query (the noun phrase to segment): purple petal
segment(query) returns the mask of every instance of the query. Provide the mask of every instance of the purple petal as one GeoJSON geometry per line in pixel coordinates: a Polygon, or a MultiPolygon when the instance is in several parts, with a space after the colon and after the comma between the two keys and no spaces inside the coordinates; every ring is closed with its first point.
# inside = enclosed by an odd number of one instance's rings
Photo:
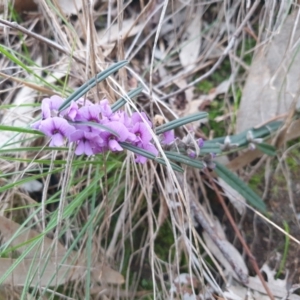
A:
{"type": "Polygon", "coordinates": [[[123,151],[123,149],[116,140],[112,139],[110,141],[109,139],[108,145],[110,150],[113,151],[123,151]]]}
{"type": "Polygon", "coordinates": [[[102,146],[96,145],[97,146],[93,147],[93,154],[104,153],[102,152],[108,151],[108,148],[102,146]]]}
{"type": "Polygon", "coordinates": [[[148,145],[143,145],[144,150],[145,150],[155,155],[156,156],[157,156],[159,152],[158,151],[155,146],[151,143],[146,144],[148,145]]]}
{"type": "Polygon", "coordinates": [[[78,107],[77,103],[76,103],[73,101],[72,100],[70,107],[62,112],[61,113],[62,116],[66,117],[72,121],[75,121],[75,119],[77,115],[79,110],[78,107]]]}
{"type": "Polygon", "coordinates": [[[140,155],[136,155],[135,162],[139,163],[144,164],[147,162],[147,158],[145,157],[140,155]]]}
{"type": "Polygon", "coordinates": [[[134,142],[138,142],[141,140],[137,139],[137,136],[133,133],[129,132],[128,136],[126,140],[126,141],[134,143],[134,142]]]}
{"type": "Polygon", "coordinates": [[[94,104],[89,100],[84,98],[83,98],[79,98],[77,101],[78,104],[82,106],[89,106],[94,104]]]}
{"type": "Polygon", "coordinates": [[[152,136],[146,125],[143,123],[139,122],[135,124],[131,130],[131,132],[135,134],[140,142],[146,144],[150,142],[152,138],[152,136]]]}
{"type": "Polygon", "coordinates": [[[72,142],[77,141],[83,138],[84,138],[84,131],[82,130],[78,130],[74,131],[71,135],[70,133],[69,140],[72,142]]]}
{"type": "Polygon", "coordinates": [[[100,114],[101,110],[99,106],[97,105],[92,105],[88,106],[84,106],[79,109],[78,112],[77,117],[76,115],[75,120],[80,121],[87,121],[100,123],[100,114]]]}
{"type": "Polygon", "coordinates": [[[54,146],[55,147],[59,147],[63,145],[64,143],[64,139],[63,135],[59,134],[61,133],[57,133],[53,135],[52,134],[52,138],[50,143],[50,147],[54,146]]]}
{"type": "Polygon", "coordinates": [[[197,142],[198,142],[198,145],[201,149],[204,145],[204,140],[201,138],[199,138],[197,142]]]}
{"type": "MultiPolygon", "coordinates": [[[[158,151],[155,146],[151,143],[146,144],[138,143],[137,146],[151,153],[156,156],[157,156],[159,152],[158,151]]],[[[136,154],[136,160],[134,161],[144,164],[147,160],[147,158],[141,155],[136,154]]]]}
{"type": "Polygon", "coordinates": [[[40,120],[36,122],[32,124],[31,123],[31,128],[38,130],[39,130],[41,122],[41,120],[40,120]]]}
{"type": "Polygon", "coordinates": [[[89,141],[80,140],[78,144],[76,149],[75,152],[76,155],[80,155],[85,154],[89,156],[94,154],[89,141]]]}
{"type": "Polygon", "coordinates": [[[59,133],[63,136],[67,137],[72,133],[75,131],[75,127],[71,126],[65,119],[59,117],[55,117],[53,118],[49,118],[45,120],[41,121],[41,123],[39,129],[41,131],[46,135],[48,136],[52,136],[57,133],[59,133]]]}
{"type": "Polygon", "coordinates": [[[167,131],[163,133],[163,135],[162,144],[169,145],[169,144],[173,143],[174,139],[175,141],[174,130],[170,130],[172,131],[167,131]]]}
{"type": "Polygon", "coordinates": [[[128,128],[130,127],[132,122],[131,121],[131,117],[130,119],[126,112],[122,111],[118,111],[118,112],[112,114],[109,118],[111,121],[115,121],[119,122],[123,124],[128,128]]]}
{"type": "Polygon", "coordinates": [[[39,130],[43,132],[44,134],[48,136],[52,136],[53,134],[54,129],[55,131],[54,125],[53,118],[48,118],[45,120],[41,121],[39,128],[39,130]]]}
{"type": "Polygon", "coordinates": [[[63,135],[66,137],[67,137],[71,134],[76,130],[74,126],[70,125],[66,120],[58,117],[54,117],[53,120],[54,123],[56,127],[61,133],[63,135]]]}
{"type": "Polygon", "coordinates": [[[51,112],[49,103],[50,99],[49,98],[45,98],[42,102],[41,108],[42,112],[42,119],[44,120],[51,117],[51,112]],[[48,99],[49,99],[49,101],[45,101],[48,99]]]}
{"type": "Polygon", "coordinates": [[[61,106],[64,101],[65,100],[57,95],[54,95],[50,97],[50,109],[52,110],[56,110],[57,112],[60,106],[61,106]]]}
{"type": "Polygon", "coordinates": [[[81,140],[80,140],[77,145],[76,149],[75,150],[75,154],[78,155],[82,155],[84,152],[84,142],[81,140]]]}
{"type": "Polygon", "coordinates": [[[64,100],[60,97],[56,95],[54,95],[49,98],[44,98],[42,102],[41,109],[42,107],[42,119],[46,119],[50,117],[51,117],[51,112],[53,111],[56,113],[53,115],[56,115],[60,106],[61,106],[64,100]]]}
{"type": "Polygon", "coordinates": [[[84,151],[87,156],[93,155],[94,154],[92,149],[91,144],[90,142],[86,142],[85,145],[85,151],[84,151]]]}
{"type": "Polygon", "coordinates": [[[187,152],[188,156],[191,158],[195,159],[196,157],[196,152],[190,149],[188,149],[187,152]]]}
{"type": "Polygon", "coordinates": [[[111,122],[103,124],[118,134],[118,137],[113,135],[112,133],[105,131],[100,133],[100,136],[105,140],[108,142],[108,140],[112,137],[117,140],[120,141],[126,141],[129,135],[129,132],[125,125],[120,122],[114,121],[111,122]]]}
{"type": "Polygon", "coordinates": [[[113,113],[109,104],[108,100],[106,99],[101,101],[100,100],[100,105],[102,116],[106,117],[110,117],[113,113]]]}
{"type": "Polygon", "coordinates": [[[135,112],[134,114],[133,112],[131,119],[132,119],[132,123],[133,125],[138,122],[140,122],[144,123],[146,121],[151,128],[152,128],[152,122],[148,119],[147,115],[143,112],[137,113],[139,112],[135,112]]]}

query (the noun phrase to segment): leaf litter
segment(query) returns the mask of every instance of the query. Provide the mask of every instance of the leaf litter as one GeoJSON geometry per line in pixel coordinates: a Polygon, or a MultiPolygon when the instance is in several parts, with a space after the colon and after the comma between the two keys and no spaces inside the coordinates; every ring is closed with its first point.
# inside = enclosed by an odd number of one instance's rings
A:
{"type": "MultiPolygon", "coordinates": [[[[152,103],[155,112],[173,121],[174,115],[183,116],[202,109],[205,101],[224,101],[224,114],[217,116],[227,124],[226,133],[232,134],[265,122],[279,114],[287,114],[291,101],[296,98],[297,66],[296,42],[298,38],[297,19],[297,8],[280,3],[271,8],[267,3],[257,5],[259,1],[243,4],[240,0],[227,9],[221,4],[176,1],[167,7],[156,50],[153,45],[163,2],[118,5],[112,2],[97,4],[87,12],[81,1],[65,6],[63,1],[56,1],[64,16],[73,15],[72,19],[67,17],[68,27],[56,12],[44,2],[38,5],[42,14],[24,12],[22,26],[29,28],[26,22],[36,18],[45,23],[43,35],[64,48],[64,53],[45,40],[39,44],[28,34],[27,45],[32,53],[42,53],[41,48],[52,54],[43,57],[42,69],[57,72],[56,78],[66,80],[68,87],[74,89],[92,77],[109,62],[130,58],[131,63],[121,79],[116,75],[89,92],[88,96],[98,101],[107,96],[111,102],[123,94],[133,77],[136,82],[141,81],[145,87],[149,86],[149,65],[152,51],[156,51],[153,79],[153,90],[140,96],[135,103],[141,106],[149,113],[152,103]],[[248,39],[256,33],[259,37],[255,56],[250,66],[245,65],[239,46],[243,48],[248,39]],[[205,96],[199,90],[196,83],[199,78],[207,78],[213,82],[215,89],[205,96]],[[252,18],[253,7],[265,22],[260,25],[264,35],[253,31],[258,21],[252,18]],[[241,104],[237,113],[237,126],[232,126],[236,112],[237,94],[243,86],[241,104]],[[285,24],[284,12],[292,8],[296,12],[287,16],[285,24]],[[220,79],[212,76],[223,73],[227,74],[220,79]],[[243,78],[246,71],[250,71],[244,85],[243,78]],[[70,59],[74,56],[80,62],[75,64],[70,59]],[[63,68],[61,64],[69,59],[70,63],[63,68]],[[224,59],[230,63],[226,66],[221,64],[224,59]],[[175,107],[178,101],[185,104],[175,107]],[[240,19],[241,15],[246,16],[244,20],[240,19]]],[[[126,288],[118,294],[130,298],[147,294],[149,289],[167,299],[172,291],[187,297],[211,299],[217,295],[230,298],[229,294],[244,299],[247,291],[240,283],[235,283],[240,294],[225,284],[231,283],[224,273],[235,274],[241,267],[243,276],[249,278],[251,290],[264,292],[261,282],[253,279],[255,275],[248,260],[242,257],[242,248],[237,241],[219,204],[215,204],[212,195],[205,203],[207,180],[197,180],[188,172],[180,188],[173,177],[153,168],[140,170],[131,168],[128,159],[124,162],[123,169],[132,170],[131,178],[127,172],[125,184],[127,188],[124,197],[125,205],[117,206],[117,197],[107,206],[99,204],[107,215],[95,235],[103,243],[109,244],[108,230],[112,234],[115,220],[110,217],[116,216],[118,226],[109,250],[109,256],[120,269],[126,268],[121,274],[109,267],[98,273],[95,279],[101,281],[100,274],[105,273],[108,282],[121,284],[124,277],[126,288]],[[190,214],[189,205],[183,196],[174,202],[174,193],[184,196],[186,188],[193,185],[201,201],[195,201],[205,215],[209,225],[206,231],[195,226],[190,214]],[[175,239],[167,245],[166,253],[156,253],[156,245],[162,242],[156,234],[169,222],[169,232],[175,239]],[[240,261],[234,272],[230,263],[238,256],[240,261]],[[197,249],[200,235],[204,238],[200,254],[197,249]],[[202,259],[208,252],[213,264],[202,259]],[[159,191],[162,196],[159,204],[154,196],[159,191]],[[181,264],[180,260],[191,262],[192,268],[181,264]],[[220,221],[223,234],[215,230],[220,221]],[[223,246],[223,255],[215,244],[223,246]],[[197,243],[190,238],[191,230],[197,243]],[[209,241],[214,234],[216,238],[213,242],[209,241]],[[205,244],[207,252],[201,252],[205,244]],[[140,191],[135,185],[140,182],[140,191]],[[168,192],[163,191],[168,185],[168,192]],[[174,255],[174,248],[179,256],[174,255]],[[196,293],[194,286],[199,288],[196,293]]],[[[253,243],[254,254],[262,268],[269,259],[269,253],[281,251],[276,246],[279,240],[271,241],[264,223],[260,232],[260,225],[248,209],[235,219],[249,237],[246,242],[253,243]],[[262,247],[257,251],[254,246],[261,243],[262,247]]],[[[288,150],[275,171],[290,179],[293,187],[298,178],[293,166],[298,158],[288,150]],[[287,162],[288,172],[281,162],[287,162]]],[[[5,232],[8,241],[15,235],[14,244],[19,252],[29,246],[28,239],[38,237],[39,233],[25,227],[25,232],[29,235],[21,241],[14,233],[21,226],[5,218],[2,225],[16,226],[15,230],[5,232]]],[[[243,158],[234,170],[239,170],[239,176],[249,182],[258,171],[250,164],[262,155],[249,151],[251,158],[243,158]]],[[[8,175],[4,179],[14,182],[24,168],[30,175],[31,165],[11,163],[2,158],[3,165],[0,171],[8,174],[18,171],[18,175],[8,175]]],[[[7,78],[1,81],[3,103],[12,105],[18,85],[7,78]]],[[[286,198],[286,189],[279,176],[274,185],[281,187],[282,194],[273,202],[266,197],[267,208],[280,216],[280,198],[286,198]]],[[[21,285],[28,280],[24,275],[43,251],[35,258],[24,257],[24,265],[20,264],[16,279],[21,285]]],[[[60,272],[55,273],[56,265],[46,264],[46,271],[56,274],[58,281],[72,278],[76,282],[82,281],[83,272],[63,278],[60,272]]],[[[268,284],[275,297],[285,297],[277,289],[281,279],[271,280],[273,271],[267,271],[268,284]]],[[[65,241],[55,241],[51,238],[43,237],[46,247],[56,243],[60,255],[66,255],[65,241]]],[[[10,203],[11,191],[2,195],[5,203],[1,209],[3,216],[14,207],[10,203]]],[[[80,172],[81,176],[86,176],[86,184],[74,185],[74,193],[86,188],[90,179],[88,170],[83,168],[80,172]]],[[[69,260],[69,266],[62,265],[63,271],[69,272],[78,266],[69,260]]],[[[299,210],[297,201],[292,209],[284,212],[286,218],[299,210]]],[[[198,124],[194,123],[195,137],[205,136],[198,124]]],[[[293,138],[298,137],[298,128],[290,126],[286,135],[290,132],[293,138]]],[[[50,277],[33,278],[41,285],[49,283],[50,277]]],[[[289,204],[293,204],[293,199],[296,189],[289,187],[289,204]]],[[[21,51],[13,39],[14,31],[9,40],[15,51],[21,51]]],[[[15,65],[14,76],[21,77],[22,69],[15,65]]],[[[9,268],[15,260],[0,257],[9,268]]],[[[229,199],[232,194],[224,183],[220,183],[229,199]]],[[[85,205],[80,212],[82,217],[91,213],[85,205]]],[[[93,288],[94,295],[105,292],[102,287],[93,288]]],[[[297,225],[290,223],[293,236],[297,231],[297,225]]],[[[34,159],[30,153],[15,156],[34,159]]],[[[85,250],[78,250],[74,257],[80,258],[85,250]]],[[[71,229],[66,232],[67,238],[72,239],[73,235],[71,229]]],[[[258,184],[259,192],[267,191],[262,184],[258,184]]],[[[44,197],[50,197],[49,191],[44,187],[44,197]]],[[[33,99],[40,101],[42,95],[37,93],[33,99]]],[[[111,290],[105,295],[119,296],[111,290]]],[[[59,185],[63,182],[63,175],[58,177],[59,185]]],[[[23,197],[34,197],[28,191],[23,197]]],[[[239,158],[230,156],[230,163],[239,158]]],[[[262,294],[256,294],[257,299],[262,299],[262,294]]],[[[41,157],[50,156],[42,151],[41,157]]],[[[17,214],[12,210],[12,215],[17,219],[17,214]]],[[[293,263],[288,266],[293,273],[293,263]]],[[[38,26],[32,31],[40,32],[38,26]]],[[[209,104],[204,107],[210,111],[209,104]]],[[[10,72],[6,65],[5,72],[10,72]]]]}

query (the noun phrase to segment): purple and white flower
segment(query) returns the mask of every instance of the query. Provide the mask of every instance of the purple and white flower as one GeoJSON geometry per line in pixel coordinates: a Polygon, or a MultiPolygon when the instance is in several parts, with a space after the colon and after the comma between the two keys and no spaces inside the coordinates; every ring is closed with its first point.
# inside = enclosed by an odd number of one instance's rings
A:
{"type": "Polygon", "coordinates": [[[58,147],[63,145],[64,143],[64,138],[68,138],[75,130],[75,127],[70,125],[65,119],[58,117],[54,117],[52,118],[47,118],[46,120],[42,120],[39,126],[39,130],[43,132],[43,133],[51,138],[50,146],[53,146],[58,147]]]}

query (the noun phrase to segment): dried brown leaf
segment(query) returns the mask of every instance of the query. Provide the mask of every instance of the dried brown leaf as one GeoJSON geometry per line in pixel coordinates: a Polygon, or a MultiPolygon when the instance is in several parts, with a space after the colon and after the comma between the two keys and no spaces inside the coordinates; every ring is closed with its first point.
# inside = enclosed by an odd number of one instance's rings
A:
{"type": "Polygon", "coordinates": [[[243,90],[241,102],[237,118],[237,133],[241,132],[266,121],[276,116],[287,112],[294,100],[298,101],[300,73],[299,65],[300,63],[300,54],[296,45],[297,42],[300,37],[300,23],[295,22],[295,14],[288,15],[283,25],[270,43],[263,47],[260,47],[253,60],[250,71],[243,90]],[[297,24],[296,30],[293,32],[295,23],[297,24]],[[291,35],[293,38],[291,41],[291,35]]]}

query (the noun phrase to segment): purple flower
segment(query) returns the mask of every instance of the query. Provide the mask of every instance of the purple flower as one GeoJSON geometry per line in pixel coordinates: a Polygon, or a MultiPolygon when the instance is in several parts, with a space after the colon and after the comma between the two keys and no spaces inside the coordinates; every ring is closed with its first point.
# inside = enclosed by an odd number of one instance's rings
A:
{"type": "Polygon", "coordinates": [[[128,128],[132,127],[131,126],[131,119],[127,114],[127,113],[123,111],[119,111],[117,112],[112,114],[109,118],[110,121],[116,121],[120,122],[126,126],[128,128]]]}
{"type": "Polygon", "coordinates": [[[56,117],[57,116],[59,107],[60,107],[64,100],[60,97],[56,95],[54,95],[49,98],[44,98],[41,105],[42,115],[42,120],[40,120],[32,124],[31,127],[38,130],[40,129],[41,121],[55,116],[56,117]]]}
{"type": "Polygon", "coordinates": [[[96,134],[91,132],[87,132],[82,130],[77,130],[71,134],[69,138],[70,141],[75,141],[77,142],[77,146],[75,150],[75,155],[80,155],[85,154],[89,156],[93,154],[94,154],[93,148],[94,148],[99,144],[101,144],[102,140],[99,135],[96,134]]]}
{"type": "Polygon", "coordinates": [[[42,104],[42,118],[43,120],[48,118],[51,117],[51,112],[53,112],[53,111],[57,114],[59,108],[62,104],[64,100],[64,99],[56,95],[54,95],[49,98],[47,98],[43,99],[42,104]]]}
{"type": "Polygon", "coordinates": [[[41,105],[42,115],[42,120],[44,120],[51,117],[51,110],[48,102],[47,102],[44,100],[49,99],[49,100],[51,99],[48,98],[44,99],[41,105]]]}
{"type": "Polygon", "coordinates": [[[100,123],[100,115],[101,109],[99,105],[88,105],[90,106],[85,106],[81,107],[78,111],[78,113],[75,118],[76,121],[84,121],[95,122],[100,123]]]}
{"type": "Polygon", "coordinates": [[[190,149],[187,149],[187,153],[189,157],[195,159],[196,157],[196,152],[190,149]]]}
{"type": "Polygon", "coordinates": [[[131,118],[132,122],[133,125],[138,122],[144,123],[146,121],[150,127],[151,128],[152,128],[152,124],[150,120],[148,119],[147,115],[143,112],[140,113],[136,112],[134,113],[133,113],[131,118]]]}
{"type": "Polygon", "coordinates": [[[66,117],[72,121],[75,121],[77,114],[78,116],[79,111],[78,106],[76,102],[72,101],[70,107],[62,111],[61,114],[64,117],[66,117]]]}
{"type": "Polygon", "coordinates": [[[170,130],[172,131],[167,131],[163,133],[162,144],[167,145],[171,144],[175,140],[174,131],[175,130],[170,130]]]}
{"type": "Polygon", "coordinates": [[[109,118],[113,113],[109,104],[109,103],[107,99],[105,99],[99,102],[101,103],[99,104],[101,111],[103,117],[109,118]]]}
{"type": "Polygon", "coordinates": [[[129,131],[126,127],[125,125],[120,122],[114,121],[104,124],[107,127],[113,130],[118,136],[114,135],[113,133],[106,131],[101,132],[100,135],[103,140],[103,147],[106,148],[110,149],[112,151],[122,151],[123,149],[118,142],[123,142],[129,139],[130,140],[135,140],[136,137],[131,133],[129,131]]]}
{"type": "Polygon", "coordinates": [[[94,105],[90,100],[83,98],[79,98],[77,101],[77,103],[81,106],[87,106],[94,105]]]}
{"type": "Polygon", "coordinates": [[[204,140],[201,138],[199,138],[197,142],[199,147],[202,148],[204,145],[204,140]]]}
{"type": "Polygon", "coordinates": [[[45,120],[41,121],[39,128],[39,130],[43,132],[46,135],[52,138],[51,143],[50,141],[50,146],[53,146],[58,147],[63,145],[64,141],[64,137],[68,137],[75,131],[75,127],[71,126],[65,119],[58,117],[54,117],[52,118],[48,118],[45,120]]]}
{"type": "Polygon", "coordinates": [[[36,130],[40,130],[41,120],[40,120],[38,121],[37,121],[30,125],[32,128],[36,130]]]}
{"type": "Polygon", "coordinates": [[[146,125],[144,123],[138,122],[130,129],[130,132],[134,133],[136,136],[136,142],[140,142],[144,144],[148,144],[151,141],[152,137],[152,136],[146,125]]]}
{"type": "MultiPolygon", "coordinates": [[[[138,143],[136,146],[149,152],[157,156],[159,152],[158,151],[155,146],[151,143],[144,144],[142,143],[138,143]]],[[[137,154],[136,153],[136,157],[135,162],[142,163],[142,164],[146,163],[147,159],[147,158],[141,155],[137,154]]]]}

